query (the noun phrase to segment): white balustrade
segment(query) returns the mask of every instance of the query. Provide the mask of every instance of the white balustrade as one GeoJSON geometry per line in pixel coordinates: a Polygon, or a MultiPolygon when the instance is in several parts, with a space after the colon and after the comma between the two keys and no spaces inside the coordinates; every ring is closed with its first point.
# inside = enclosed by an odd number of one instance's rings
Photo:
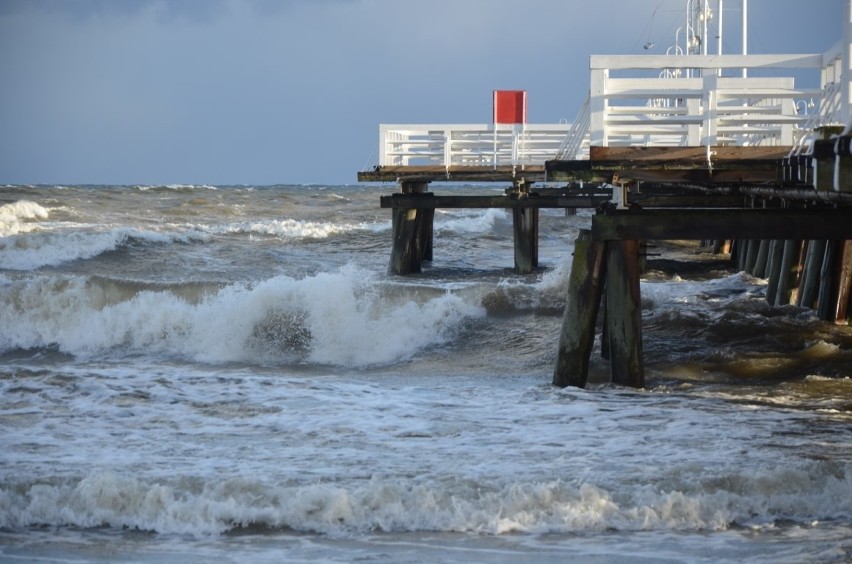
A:
{"type": "Polygon", "coordinates": [[[546,160],[586,158],[589,146],[617,146],[807,145],[817,127],[828,125],[849,125],[852,130],[850,103],[852,76],[852,0],[845,5],[843,36],[837,44],[824,54],[757,55],[613,55],[590,57],[591,78],[589,96],[573,124],[380,125],[379,166],[472,166],[483,167],[543,165],[546,160]],[[804,71],[819,75],[819,88],[799,88],[791,74],[801,76],[804,71]]]}

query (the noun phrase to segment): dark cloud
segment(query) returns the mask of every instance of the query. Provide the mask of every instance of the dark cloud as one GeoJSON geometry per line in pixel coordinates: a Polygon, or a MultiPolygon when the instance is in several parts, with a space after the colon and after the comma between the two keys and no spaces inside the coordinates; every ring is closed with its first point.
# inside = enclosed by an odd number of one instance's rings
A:
{"type": "Polygon", "coordinates": [[[0,15],[4,14],[34,12],[60,14],[74,20],[84,20],[93,18],[116,17],[134,17],[149,11],[166,20],[179,19],[207,21],[220,12],[224,3],[223,0],[3,0],[0,4],[0,15]]]}
{"type": "MultiPolygon", "coordinates": [[[[680,25],[684,0],[410,0],[0,0],[0,182],[203,182],[218,183],[351,182],[377,144],[379,123],[487,123],[493,88],[527,89],[530,122],[572,121],[589,90],[589,54],[640,53],[650,38],[663,48],[680,25]],[[660,1],[652,26],[647,25],[660,1]]],[[[793,0],[751,0],[753,52],[822,52],[839,38],[843,0],[818,0],[804,10],[793,0]]],[[[728,51],[739,49],[738,0],[726,0],[728,51]]]]}

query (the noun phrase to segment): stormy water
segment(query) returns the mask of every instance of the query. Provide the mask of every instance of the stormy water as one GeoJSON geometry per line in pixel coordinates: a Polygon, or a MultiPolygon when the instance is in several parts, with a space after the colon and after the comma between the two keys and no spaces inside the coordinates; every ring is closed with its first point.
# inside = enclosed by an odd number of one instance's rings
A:
{"type": "MultiPolygon", "coordinates": [[[[596,343],[587,389],[551,387],[574,238],[592,212],[541,211],[539,268],[533,275],[514,274],[511,217],[503,210],[437,210],[433,259],[418,276],[389,276],[391,213],[379,208],[379,196],[396,190],[390,185],[324,186],[176,186],[0,186],[0,561],[167,561],[592,562],[844,562],[852,559],[852,329],[819,321],[810,310],[766,305],[766,283],[686,243],[669,243],[642,279],[646,388],[611,386],[596,343]]],[[[494,186],[436,186],[434,191],[453,193],[500,191],[494,186]]]]}

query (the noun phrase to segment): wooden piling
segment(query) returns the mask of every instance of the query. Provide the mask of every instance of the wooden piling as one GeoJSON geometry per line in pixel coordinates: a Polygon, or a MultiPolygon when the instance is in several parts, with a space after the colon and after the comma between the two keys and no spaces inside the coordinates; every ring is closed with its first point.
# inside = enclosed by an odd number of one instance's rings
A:
{"type": "Polygon", "coordinates": [[[803,307],[812,308],[816,307],[819,290],[819,280],[823,258],[825,253],[826,240],[813,240],[809,242],[802,275],[802,280],[797,299],[797,305],[803,307]]]}
{"type": "Polygon", "coordinates": [[[759,241],[758,250],[756,259],[752,275],[759,278],[765,278],[768,260],[769,244],[768,240],[763,239],[759,241]]]}
{"type": "Polygon", "coordinates": [[[838,324],[844,324],[848,322],[849,314],[850,297],[852,294],[852,241],[847,240],[842,242],[842,252],[838,253],[840,255],[838,269],[837,299],[834,311],[834,317],[833,321],[838,324]]]}
{"type": "Polygon", "coordinates": [[[746,249],[743,270],[749,274],[754,275],[755,268],[759,246],[759,240],[751,239],[745,242],[746,249]]]}
{"type": "Polygon", "coordinates": [[[637,240],[607,241],[606,261],[607,265],[606,282],[606,295],[610,353],[611,379],[613,383],[640,388],[644,387],[644,373],[642,351],[641,310],[639,256],[639,245],[637,240]]]}
{"type": "Polygon", "coordinates": [[[799,256],[802,242],[795,240],[784,240],[781,263],[778,280],[777,292],[775,298],[775,305],[779,306],[788,305],[794,302],[793,298],[798,272],[799,256]]]}
{"type": "Polygon", "coordinates": [[[732,254],[732,258],[736,260],[737,266],[737,271],[745,271],[747,252],[747,240],[743,239],[738,239],[733,241],[732,254]]]}
{"type": "Polygon", "coordinates": [[[782,259],[784,247],[783,241],[777,240],[772,240],[769,246],[766,275],[768,281],[766,295],[766,301],[771,305],[775,305],[780,275],[781,275],[782,259]]]}
{"type": "Polygon", "coordinates": [[[421,256],[423,261],[433,261],[434,218],[435,208],[428,208],[420,210],[422,214],[422,220],[420,224],[419,236],[421,249],[421,256]]]}
{"type": "Polygon", "coordinates": [[[842,253],[844,242],[836,240],[827,240],[820,271],[820,279],[817,308],[817,315],[819,319],[826,321],[833,321],[836,309],[835,307],[837,299],[837,275],[838,271],[837,266],[838,258],[842,253]]]}
{"type": "Polygon", "coordinates": [[[514,263],[515,271],[520,274],[529,274],[538,266],[539,209],[535,207],[518,207],[513,209],[514,255],[514,263]]]}
{"type": "MultiPolygon", "coordinates": [[[[423,259],[431,260],[432,250],[432,220],[434,216],[434,209],[430,210],[414,208],[394,208],[392,214],[392,223],[393,239],[389,270],[391,274],[403,275],[420,272],[423,259]]],[[[411,181],[402,181],[401,186],[401,193],[407,195],[418,195],[422,197],[428,197],[426,190],[429,182],[411,181]]]]}
{"type": "Polygon", "coordinates": [[[553,384],[560,387],[573,386],[584,388],[587,382],[589,360],[594,340],[596,319],[598,315],[606,273],[604,266],[605,252],[605,243],[591,240],[591,232],[585,229],[580,232],[575,244],[565,309],[560,337],[557,361],[553,376],[553,384]]]}

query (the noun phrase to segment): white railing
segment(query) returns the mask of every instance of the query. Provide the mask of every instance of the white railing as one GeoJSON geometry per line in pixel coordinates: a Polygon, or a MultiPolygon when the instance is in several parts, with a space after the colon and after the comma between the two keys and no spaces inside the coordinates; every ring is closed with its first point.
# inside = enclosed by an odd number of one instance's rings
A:
{"type": "Polygon", "coordinates": [[[794,78],[787,76],[744,77],[731,75],[754,69],[813,69],[815,73],[823,66],[823,55],[681,55],[677,56],[591,56],[590,143],[597,146],[628,145],[632,146],[771,145],[792,145],[796,139],[795,130],[807,121],[807,117],[797,112],[797,101],[821,97],[821,90],[796,88],[794,78]],[[642,78],[634,75],[652,72],[654,77],[642,78]]]}
{"type": "MultiPolygon", "coordinates": [[[[844,69],[842,47],[843,41],[836,44],[823,55],[823,62],[821,72],[821,85],[820,102],[817,110],[821,124],[845,124],[849,118],[847,110],[842,103],[842,94],[844,78],[844,69]]],[[[847,46],[846,51],[851,47],[847,46]]]]}
{"type": "Polygon", "coordinates": [[[543,165],[545,161],[555,157],[570,128],[570,124],[519,124],[515,125],[499,124],[426,125],[404,124],[391,125],[381,124],[380,131],[379,166],[476,166],[483,167],[543,165]]]}
{"type": "Polygon", "coordinates": [[[560,160],[577,160],[588,159],[589,153],[590,104],[590,98],[587,97],[562,144],[560,147],[556,158],[560,160]]]}
{"type": "Polygon", "coordinates": [[[591,82],[589,97],[573,124],[479,125],[380,125],[379,166],[409,166],[424,165],[489,167],[538,165],[555,158],[572,160],[587,158],[589,146],[628,145],[632,146],[797,145],[800,149],[812,140],[815,128],[826,125],[851,125],[852,117],[852,0],[846,0],[842,40],[824,54],[786,55],[643,55],[590,56],[591,82]],[[820,73],[819,89],[798,88],[790,71],[820,73]]]}

